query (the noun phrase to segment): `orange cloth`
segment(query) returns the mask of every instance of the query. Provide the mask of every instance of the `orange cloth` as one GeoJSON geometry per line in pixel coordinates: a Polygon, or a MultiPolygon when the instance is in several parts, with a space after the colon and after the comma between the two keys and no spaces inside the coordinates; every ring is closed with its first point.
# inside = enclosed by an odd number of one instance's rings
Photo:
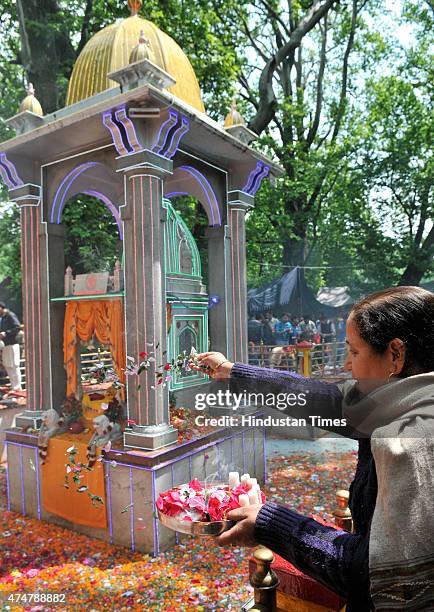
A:
{"type": "Polygon", "coordinates": [[[171,325],[172,317],[172,308],[171,304],[167,303],[166,304],[166,328],[167,333],[169,333],[171,325]]]}
{"type": "MultiPolygon", "coordinates": [[[[83,477],[80,481],[80,486],[86,485],[91,493],[99,496],[104,500],[104,504],[98,503],[93,505],[87,491],[77,492],[78,486],[72,480],[72,473],[69,474],[69,489],[64,488],[66,471],[65,463],[69,463],[67,449],[73,446],[79,451],[75,458],[76,463],[81,462],[87,465],[87,445],[92,434],[90,432],[79,434],[66,433],[49,439],[48,448],[48,455],[45,463],[41,467],[41,479],[42,505],[46,511],[57,515],[74,523],[92,527],[103,528],[107,527],[105,486],[104,471],[102,462],[97,461],[92,471],[82,470],[83,477]]],[[[101,452],[99,448],[97,452],[99,457],[101,452]]]]}
{"type": "Polygon", "coordinates": [[[121,299],[112,299],[108,300],[97,300],[67,301],[64,322],[64,362],[67,375],[67,385],[66,396],[76,394],[78,382],[77,377],[77,338],[85,342],[89,342],[95,333],[99,342],[110,347],[115,370],[121,382],[125,385],[125,372],[126,362],[123,317],[123,305],[121,299]]]}

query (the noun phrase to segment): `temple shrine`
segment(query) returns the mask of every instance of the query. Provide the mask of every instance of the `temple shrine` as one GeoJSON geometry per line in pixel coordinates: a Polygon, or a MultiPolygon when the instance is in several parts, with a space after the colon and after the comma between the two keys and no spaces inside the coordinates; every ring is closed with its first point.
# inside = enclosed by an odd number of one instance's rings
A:
{"type": "Polygon", "coordinates": [[[181,351],[219,350],[234,361],[247,362],[246,258],[245,219],[263,179],[281,175],[280,167],[249,145],[255,136],[246,126],[234,106],[222,126],[206,114],[196,76],[187,57],[174,40],[138,14],[141,2],[129,0],[131,15],[103,29],[90,39],[77,58],[69,84],[65,107],[45,116],[31,86],[18,114],[7,121],[17,134],[0,145],[0,177],[9,189],[9,198],[20,207],[27,406],[7,435],[9,508],[104,540],[154,554],[173,545],[178,536],[159,524],[153,511],[159,493],[194,477],[205,478],[216,470],[222,479],[234,468],[263,480],[265,465],[265,434],[256,428],[220,428],[180,445],[177,429],[170,424],[168,393],[175,390],[180,405],[191,405],[196,392],[206,392],[211,382],[204,373],[186,370],[173,376],[168,385],[155,384],[157,364],[172,361],[181,351]],[[83,386],[80,374],[80,346],[94,337],[110,352],[114,370],[125,386],[119,396],[126,412],[120,440],[105,450],[82,482],[104,502],[98,505],[73,486],[64,487],[65,467],[71,447],[77,448],[82,461],[92,432],[64,432],[48,439],[46,461],[41,463],[38,453],[38,431],[48,410],[59,412],[68,396],[82,400],[84,418],[103,416],[105,397],[95,396],[83,386]],[[78,275],[65,264],[65,230],[62,220],[64,208],[78,193],[94,197],[107,206],[117,225],[123,253],[111,271],[78,275]],[[196,197],[207,217],[208,278],[205,286],[199,249],[175,202],[179,195],[196,197]],[[128,355],[138,364],[141,352],[153,350],[155,359],[139,379],[124,376],[128,355]],[[211,297],[218,297],[210,309],[211,297]]]}

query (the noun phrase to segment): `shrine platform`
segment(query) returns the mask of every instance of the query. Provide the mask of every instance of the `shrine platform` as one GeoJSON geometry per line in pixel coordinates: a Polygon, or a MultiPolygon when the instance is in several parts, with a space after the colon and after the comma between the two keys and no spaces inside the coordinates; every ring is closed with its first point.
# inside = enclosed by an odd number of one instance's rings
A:
{"type": "MultiPolygon", "coordinates": [[[[154,555],[170,548],[182,538],[190,537],[173,532],[160,524],[156,515],[155,504],[160,493],[194,478],[201,480],[214,476],[214,480],[227,480],[229,471],[238,471],[256,477],[261,485],[265,480],[266,453],[265,431],[256,427],[230,428],[217,429],[199,438],[153,451],[115,447],[108,452],[102,450],[102,462],[97,465],[103,467],[105,487],[105,528],[93,527],[73,521],[74,512],[71,507],[71,521],[45,509],[42,479],[43,475],[38,454],[37,435],[23,432],[20,428],[11,428],[5,432],[8,459],[7,482],[8,510],[46,521],[115,544],[154,555]]],[[[58,467],[59,495],[69,494],[64,485],[66,466],[59,462],[58,467]]],[[[259,416],[262,412],[253,413],[259,416]]]]}

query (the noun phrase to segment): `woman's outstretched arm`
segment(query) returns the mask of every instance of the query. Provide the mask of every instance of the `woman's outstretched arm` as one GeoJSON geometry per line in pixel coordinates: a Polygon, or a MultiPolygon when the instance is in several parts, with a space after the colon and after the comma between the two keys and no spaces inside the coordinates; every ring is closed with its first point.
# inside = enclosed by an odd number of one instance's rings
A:
{"type": "MultiPolygon", "coordinates": [[[[279,413],[283,413],[298,419],[303,418],[308,419],[309,416],[315,416],[334,421],[342,420],[342,409],[343,393],[338,385],[309,378],[294,373],[273,369],[258,367],[241,363],[234,363],[230,371],[230,390],[234,393],[250,393],[254,401],[256,393],[258,398],[257,405],[268,394],[274,395],[275,401],[274,406],[279,413]],[[286,394],[286,405],[282,395],[286,394]],[[279,397],[281,401],[277,404],[279,397]]],[[[351,430],[339,424],[328,423],[323,428],[341,435],[351,436],[351,430]]],[[[264,404],[270,406],[272,402],[264,404]]]]}

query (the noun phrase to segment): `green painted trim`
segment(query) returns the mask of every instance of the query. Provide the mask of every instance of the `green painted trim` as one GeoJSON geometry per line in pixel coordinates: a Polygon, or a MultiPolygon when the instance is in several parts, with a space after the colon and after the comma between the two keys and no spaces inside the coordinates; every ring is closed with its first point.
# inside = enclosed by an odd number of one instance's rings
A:
{"type": "Polygon", "coordinates": [[[200,255],[194,238],[181,216],[173,207],[170,201],[163,199],[163,206],[167,211],[168,216],[166,225],[167,237],[168,242],[165,249],[165,255],[167,254],[168,265],[166,269],[168,274],[172,273],[179,274],[185,277],[192,278],[202,278],[201,271],[201,264],[200,255]],[[180,238],[185,240],[190,250],[192,261],[192,273],[184,273],[180,271],[180,265],[179,250],[180,238]]]}
{"type": "MultiPolygon", "coordinates": [[[[205,352],[208,342],[208,321],[207,313],[203,312],[196,315],[180,314],[173,317],[168,341],[169,361],[174,358],[179,354],[179,337],[176,326],[177,321],[196,321],[200,324],[197,332],[188,325],[198,339],[197,344],[197,348],[198,352],[205,352]]],[[[205,374],[198,372],[193,376],[180,378],[175,374],[169,384],[169,390],[177,390],[191,387],[205,382],[210,378],[205,374]]]]}
{"type": "Polygon", "coordinates": [[[89,299],[108,299],[118,297],[125,297],[125,293],[121,293],[103,294],[90,295],[72,296],[68,296],[57,298],[50,298],[50,302],[64,301],[75,301],[89,299]]]}
{"type": "Polygon", "coordinates": [[[207,306],[199,305],[190,305],[186,306],[182,305],[178,305],[173,303],[171,303],[172,308],[175,309],[186,309],[189,307],[196,309],[204,310],[208,310],[207,306]]]}

